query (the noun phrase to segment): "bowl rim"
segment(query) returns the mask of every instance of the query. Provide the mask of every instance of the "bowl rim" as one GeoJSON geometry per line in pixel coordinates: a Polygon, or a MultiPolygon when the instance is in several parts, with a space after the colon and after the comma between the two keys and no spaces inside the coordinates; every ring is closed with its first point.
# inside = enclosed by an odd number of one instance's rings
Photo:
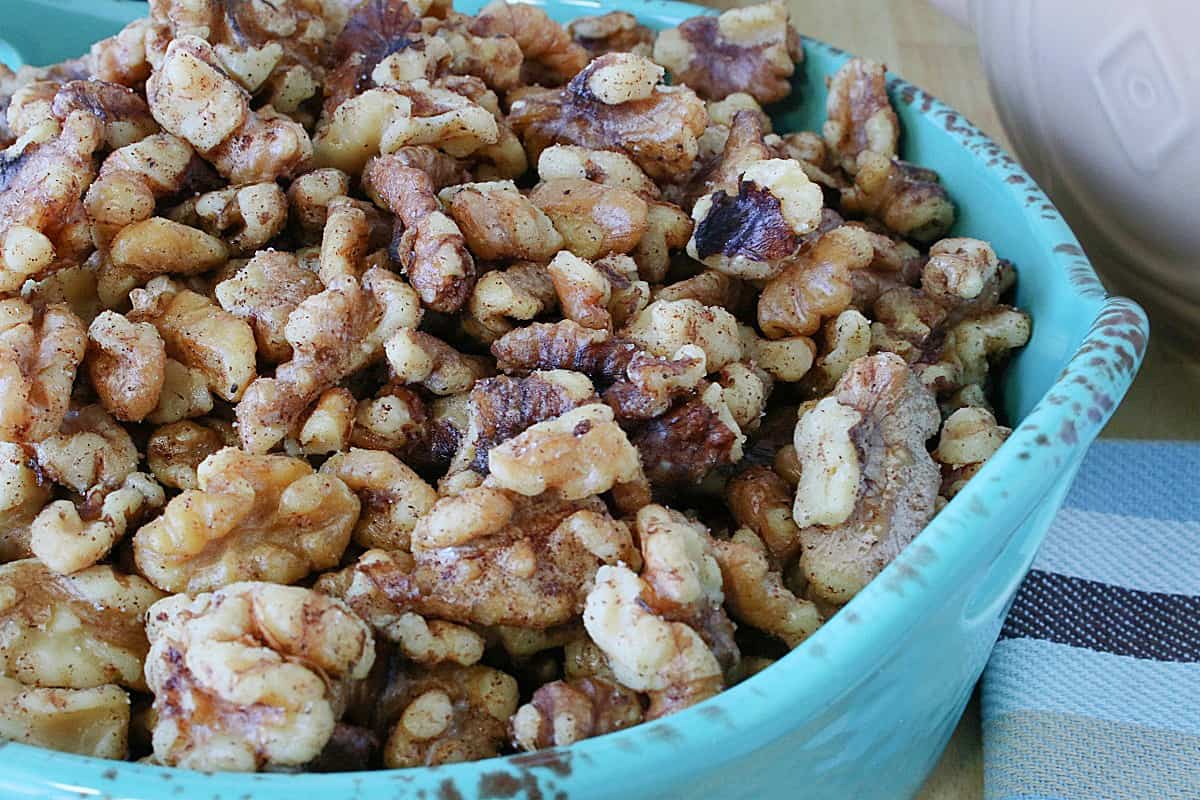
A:
{"type": "MultiPolygon", "coordinates": [[[[1070,276],[1070,293],[1062,298],[1091,313],[1092,324],[1063,370],[978,474],[875,579],[807,640],[769,668],[699,704],[674,715],[564,747],[438,767],[317,774],[212,773],[93,758],[0,740],[0,789],[77,796],[107,790],[122,793],[142,788],[192,785],[218,797],[242,797],[249,787],[256,797],[285,797],[297,791],[370,791],[380,787],[435,786],[446,799],[471,795],[489,779],[515,781],[512,786],[543,786],[551,793],[573,775],[572,784],[611,779],[610,758],[632,769],[646,768],[648,778],[661,785],[687,777],[695,763],[719,764],[746,755],[783,734],[789,726],[779,706],[802,707],[844,695],[878,668],[881,661],[941,600],[940,587],[953,585],[956,569],[982,556],[989,563],[1001,554],[1021,524],[1068,472],[1068,478],[1127,390],[1144,356],[1148,330],[1147,316],[1133,300],[1108,295],[1067,224],[1036,183],[1015,160],[959,113],[904,79],[888,73],[891,102],[911,106],[916,114],[937,119],[961,145],[1005,175],[1004,188],[1018,204],[1038,206],[1033,233],[1053,264],[1070,276]],[[983,524],[1006,533],[984,542],[959,534],[966,527],[983,524]],[[983,502],[985,491],[1000,499],[1000,504],[983,502]],[[689,760],[677,758],[686,749],[689,760]]],[[[720,11],[674,0],[640,0],[635,15],[670,25],[697,14],[714,15],[720,11]]],[[[838,64],[852,56],[841,49],[805,35],[806,60],[820,52],[838,64]]],[[[533,4],[576,8],[585,14],[610,7],[596,0],[532,0],[533,4]]]]}

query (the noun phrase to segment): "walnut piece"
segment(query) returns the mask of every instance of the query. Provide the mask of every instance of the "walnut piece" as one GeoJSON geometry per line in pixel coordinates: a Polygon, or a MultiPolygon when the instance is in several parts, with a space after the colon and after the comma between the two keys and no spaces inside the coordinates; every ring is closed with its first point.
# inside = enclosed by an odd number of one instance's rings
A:
{"type": "Polygon", "coordinates": [[[924,444],[936,432],[941,418],[932,396],[900,357],[886,353],[861,358],[850,366],[831,395],[822,400],[797,423],[794,443],[802,469],[793,512],[804,547],[802,561],[811,592],[823,601],[840,604],[850,599],[915,537],[933,515],[941,477],[924,444]]]}
{"type": "Polygon", "coordinates": [[[448,211],[460,228],[472,253],[484,261],[525,260],[544,263],[563,247],[563,239],[548,216],[528,198],[522,195],[512,181],[463,184],[443,190],[440,195],[448,211]]]}
{"type": "Polygon", "coordinates": [[[887,160],[896,156],[899,133],[899,122],[887,95],[887,79],[884,64],[856,57],[849,60],[830,79],[826,105],[827,118],[822,131],[827,144],[838,156],[845,171],[854,175],[858,170],[860,153],[871,152],[887,160]]]}
{"type": "Polygon", "coordinates": [[[528,751],[569,745],[581,740],[624,729],[642,722],[643,712],[637,693],[619,684],[600,678],[587,677],[568,681],[555,681],[544,684],[535,691],[530,702],[518,708],[511,721],[513,740],[518,748],[528,751]]]}
{"type": "Polygon", "coordinates": [[[337,717],[331,697],[337,684],[366,677],[376,656],[370,629],[340,601],[307,589],[246,581],[191,598],[178,594],[152,606],[147,629],[151,644],[146,667],[147,684],[155,695],[154,758],[160,764],[197,769],[244,771],[304,764],[317,756],[332,734],[337,717]]]}
{"type": "Polygon", "coordinates": [[[490,271],[483,275],[474,288],[467,305],[467,314],[463,321],[466,332],[484,342],[492,342],[515,328],[511,320],[528,321],[555,307],[557,296],[550,274],[543,265],[535,262],[519,262],[506,269],[490,271]]]}
{"type": "Polygon", "coordinates": [[[644,57],[650,57],[654,42],[654,33],[647,27],[638,23],[637,18],[631,13],[620,11],[614,11],[599,15],[575,17],[567,26],[567,31],[576,43],[583,47],[592,58],[611,52],[629,52],[644,57]]]}
{"type": "Polygon", "coordinates": [[[124,316],[111,311],[104,311],[93,320],[88,329],[88,349],[86,363],[89,377],[104,409],[121,421],[134,422],[141,421],[157,407],[165,381],[166,356],[164,342],[152,324],[131,322],[124,316]]]}
{"type": "Polygon", "coordinates": [[[51,496],[48,482],[42,481],[33,466],[33,460],[21,445],[0,441],[0,564],[30,556],[30,525],[51,496]]]}
{"type": "Polygon", "coordinates": [[[753,466],[732,477],[725,488],[725,498],[738,525],[751,531],[765,546],[771,557],[781,563],[790,562],[799,552],[801,546],[799,530],[792,516],[795,487],[769,467],[753,466]]]}
{"type": "Polygon", "coordinates": [[[890,159],[872,151],[865,151],[858,159],[858,170],[853,185],[841,194],[841,212],[853,216],[866,215],[881,222],[891,231],[921,242],[928,242],[940,238],[951,228],[955,218],[955,208],[935,172],[894,158],[890,159]]]}
{"type": "Polygon", "coordinates": [[[0,565],[0,672],[27,685],[84,689],[115,683],[134,689],[145,689],[142,668],[148,646],[143,626],[146,610],[163,595],[141,577],[120,574],[109,565],[96,565],[71,575],[58,575],[37,559],[26,559],[0,565]]]}
{"type": "Polygon", "coordinates": [[[186,202],[169,213],[173,219],[202,228],[210,234],[223,240],[233,256],[249,255],[264,247],[281,232],[288,219],[288,202],[283,190],[273,181],[211,191],[186,202]]]}
{"type": "Polygon", "coordinates": [[[67,410],[72,386],[78,365],[83,359],[86,347],[86,331],[81,321],[64,304],[54,304],[40,310],[19,298],[0,299],[0,439],[7,441],[38,441],[57,432],[67,410]]]}
{"type": "Polygon", "coordinates": [[[488,376],[492,372],[488,359],[482,357],[465,355],[434,336],[410,329],[401,329],[385,343],[385,353],[394,379],[408,385],[419,384],[435,395],[443,396],[456,394],[470,390],[477,380],[488,376]]]}
{"type": "Polygon", "coordinates": [[[557,178],[544,181],[535,187],[528,199],[547,215],[562,238],[564,248],[582,258],[593,259],[616,253],[627,253],[635,248],[646,231],[648,207],[645,201],[631,191],[577,178],[557,178]]]}
{"type": "Polygon", "coordinates": [[[437,499],[437,493],[410,468],[392,454],[380,451],[352,448],[347,452],[334,455],[321,466],[320,473],[336,477],[359,497],[362,509],[353,530],[353,540],[365,548],[382,548],[390,550],[409,550],[411,533],[418,520],[432,508],[437,499]]]}
{"type": "Polygon", "coordinates": [[[253,329],[258,355],[272,362],[290,361],[292,349],[286,338],[285,330],[289,316],[301,302],[324,289],[321,281],[316,275],[301,266],[294,254],[273,250],[256,253],[253,258],[233,275],[217,284],[213,292],[219,304],[224,310],[249,323],[253,329]]]}
{"type": "Polygon", "coordinates": [[[160,483],[171,488],[188,490],[199,488],[197,477],[197,467],[209,456],[230,444],[216,427],[191,421],[178,421],[158,427],[150,436],[146,446],[146,458],[149,469],[160,483]]]}
{"type": "Polygon", "coordinates": [[[748,529],[740,529],[730,540],[715,542],[714,551],[722,571],[724,592],[730,615],[738,621],[755,627],[780,639],[789,647],[796,647],[818,628],[822,620],[816,606],[810,601],[798,598],[783,585],[780,573],[770,567],[766,547],[758,537],[748,529]]]}
{"type": "Polygon", "coordinates": [[[333,475],[315,473],[305,461],[284,456],[252,455],[227,447],[206,458],[197,469],[197,487],[170,500],[160,517],[143,526],[133,538],[133,551],[140,571],[166,591],[204,592],[242,580],[267,579],[280,583],[294,583],[311,573],[335,566],[346,548],[361,505],[349,488],[333,475]]]}
{"type": "Polygon", "coordinates": [[[60,430],[34,445],[38,466],[44,476],[82,495],[93,489],[108,491],[116,488],[137,468],[138,451],[128,432],[108,415],[99,405],[71,408],[65,415],[60,430]]]}
{"type": "Polygon", "coordinates": [[[803,55],[798,34],[789,26],[787,6],[780,0],[726,11],[719,16],[698,16],[687,19],[677,27],[662,31],[654,42],[653,59],[669,69],[675,82],[688,85],[705,99],[720,100],[735,92],[747,92],[762,104],[777,102],[787,97],[791,90],[789,79],[803,55]]]}
{"type": "Polygon", "coordinates": [[[691,299],[671,301],[658,300],[646,307],[624,330],[623,334],[652,354],[666,357],[670,357],[685,345],[695,345],[705,352],[708,372],[715,372],[727,364],[741,359],[742,346],[735,317],[723,308],[704,305],[691,299]]]}
{"type": "Polygon", "coordinates": [[[49,749],[86,756],[120,760],[126,758],[130,708],[129,696],[121,689],[111,684],[84,689],[48,688],[28,687],[8,677],[0,676],[0,738],[49,749]]]}
{"type": "Polygon", "coordinates": [[[586,327],[609,330],[619,327],[642,310],[648,302],[650,291],[648,284],[638,279],[638,266],[627,256],[611,256],[592,263],[571,252],[562,251],[556,255],[547,268],[554,285],[564,317],[571,319],[586,327]]]}
{"type": "Polygon", "coordinates": [[[588,63],[588,54],[559,24],[555,22],[540,8],[522,3],[510,3],[505,0],[494,0],[481,9],[470,28],[472,33],[479,36],[510,36],[516,40],[524,57],[522,76],[525,82],[546,85],[560,85],[575,76],[588,63]]]}

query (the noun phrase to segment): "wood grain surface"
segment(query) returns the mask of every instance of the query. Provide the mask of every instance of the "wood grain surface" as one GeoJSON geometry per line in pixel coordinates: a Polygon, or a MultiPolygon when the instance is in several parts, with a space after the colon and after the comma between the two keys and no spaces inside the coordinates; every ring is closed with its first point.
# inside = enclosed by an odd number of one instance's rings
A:
{"type": "MultiPolygon", "coordinates": [[[[884,61],[888,68],[955,108],[1007,149],[1010,145],[989,94],[973,35],[923,0],[788,0],[793,23],[802,34],[829,42],[848,51],[884,61]]],[[[1112,437],[1168,439],[1200,439],[1200,364],[1195,353],[1182,352],[1162,335],[1152,319],[1152,336],[1145,364],[1130,393],[1103,434],[1112,437]]],[[[942,759],[919,795],[919,800],[977,800],[983,797],[983,770],[978,697],[973,698],[942,759]]],[[[724,9],[751,4],[746,0],[701,0],[702,4],[724,9]]]]}

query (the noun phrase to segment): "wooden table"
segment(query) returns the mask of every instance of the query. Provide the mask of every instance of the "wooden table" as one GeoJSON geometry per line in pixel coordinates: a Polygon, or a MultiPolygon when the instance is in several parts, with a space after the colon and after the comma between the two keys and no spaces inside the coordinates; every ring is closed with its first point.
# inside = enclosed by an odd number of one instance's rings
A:
{"type": "MultiPolygon", "coordinates": [[[[988,93],[973,36],[923,0],[788,0],[793,24],[801,32],[853,52],[884,61],[890,69],[959,110],[1003,146],[1010,145],[988,93]]],[[[1152,335],[1146,362],[1134,386],[1102,435],[1132,438],[1200,439],[1200,362],[1152,335]]],[[[979,709],[974,699],[936,769],[919,796],[921,800],[975,800],[982,797],[983,775],[979,709]]],[[[726,8],[751,4],[746,0],[700,0],[713,7],[726,8]]]]}

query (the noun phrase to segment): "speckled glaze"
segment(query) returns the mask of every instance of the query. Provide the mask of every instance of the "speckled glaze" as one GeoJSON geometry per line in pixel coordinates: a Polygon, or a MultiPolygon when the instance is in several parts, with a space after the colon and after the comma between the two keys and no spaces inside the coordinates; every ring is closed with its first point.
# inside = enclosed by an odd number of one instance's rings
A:
{"type": "MultiPolygon", "coordinates": [[[[773,667],[702,704],[666,719],[562,749],[459,765],[400,771],[322,775],[207,774],[77,757],[11,744],[0,748],[0,796],[294,800],[298,798],[559,799],[698,797],[898,798],[914,795],[949,738],[997,636],[1003,617],[1087,449],[1130,385],[1144,352],[1148,328],[1142,309],[1128,299],[1107,297],[1072,234],[1040,189],[1008,155],[957,113],[915,87],[895,78],[889,86],[903,126],[904,157],[939,171],[960,211],[955,233],[988,239],[1019,268],[1018,303],[1034,315],[1033,339],[1014,359],[1005,377],[1005,412],[1016,425],[1011,437],[975,478],[886,570],[814,636],[773,667]]],[[[797,77],[793,103],[774,114],[776,129],[818,128],[823,116],[825,80],[848,56],[832,47],[808,39],[803,75],[797,77]]],[[[551,0],[544,5],[560,21],[602,10],[627,9],[655,28],[672,25],[703,10],[677,2],[551,0]]],[[[9,0],[0,36],[10,35],[9,19],[23,19],[41,30],[64,29],[51,14],[63,13],[60,0],[9,0]]],[[[94,0],[71,16],[96,15],[87,35],[100,36],[143,9],[136,4],[94,0]]],[[[42,49],[42,59],[69,55],[42,49]]],[[[468,0],[459,6],[472,11],[479,3],[468,0]]]]}

